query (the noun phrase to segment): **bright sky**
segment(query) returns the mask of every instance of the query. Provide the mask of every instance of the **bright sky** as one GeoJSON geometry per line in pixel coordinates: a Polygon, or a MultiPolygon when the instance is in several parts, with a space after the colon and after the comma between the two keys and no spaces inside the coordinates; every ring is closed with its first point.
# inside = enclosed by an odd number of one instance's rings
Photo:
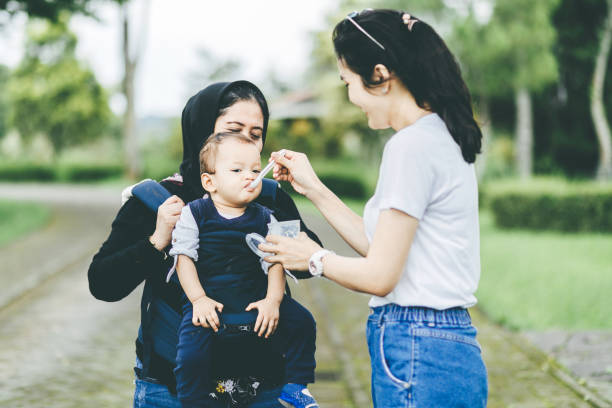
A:
{"type": "MultiPolygon", "coordinates": [[[[150,16],[145,50],[140,61],[136,87],[138,116],[155,115],[168,115],[179,116],[186,99],[199,89],[189,89],[187,77],[198,69],[199,62],[197,51],[203,48],[222,58],[233,57],[240,59],[245,69],[242,77],[258,82],[272,68],[285,82],[300,77],[307,65],[312,42],[309,31],[334,28],[325,26],[325,15],[337,5],[333,0],[314,0],[297,2],[284,0],[249,1],[245,0],[214,1],[210,0],[151,0],[150,16]]],[[[111,2],[101,2],[94,8],[100,21],[82,17],[74,17],[70,26],[79,36],[77,55],[92,67],[99,81],[107,88],[118,86],[123,71],[118,7],[111,2]]],[[[16,16],[0,32],[0,63],[14,67],[20,60],[23,48],[24,16],[16,16]]],[[[136,16],[133,37],[138,37],[143,15],[142,0],[133,0],[132,15],[136,16]]],[[[111,104],[115,110],[121,109],[122,100],[116,97],[111,104]]]]}

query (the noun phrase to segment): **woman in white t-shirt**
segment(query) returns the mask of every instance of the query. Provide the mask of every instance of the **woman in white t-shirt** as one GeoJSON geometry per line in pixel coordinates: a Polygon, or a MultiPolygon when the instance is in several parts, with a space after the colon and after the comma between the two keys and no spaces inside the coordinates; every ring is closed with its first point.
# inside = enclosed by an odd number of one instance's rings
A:
{"type": "Polygon", "coordinates": [[[276,254],[267,260],[281,263],[290,270],[310,270],[313,275],[325,277],[349,289],[372,294],[367,330],[367,339],[371,358],[373,399],[375,407],[485,407],[487,399],[487,374],[467,308],[473,306],[480,274],[477,184],[473,164],[481,146],[481,132],[473,117],[470,96],[455,59],[442,40],[429,25],[401,11],[387,10],[366,10],[351,14],[336,26],[333,38],[341,78],[346,84],[350,101],[366,113],[369,126],[374,129],[393,128],[397,133],[385,144],[376,191],[365,207],[363,218],[354,213],[319,181],[305,154],[287,151],[284,157],[272,154],[277,163],[273,174],[276,179],[289,180],[294,188],[312,201],[335,229],[362,257],[342,257],[323,249],[304,235],[297,239],[272,236],[259,248],[276,254]]]}

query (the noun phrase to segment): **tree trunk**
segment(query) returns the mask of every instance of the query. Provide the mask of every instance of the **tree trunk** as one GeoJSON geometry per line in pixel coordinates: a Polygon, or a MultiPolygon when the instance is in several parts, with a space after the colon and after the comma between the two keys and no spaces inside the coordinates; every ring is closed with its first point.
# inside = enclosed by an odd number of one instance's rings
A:
{"type": "Polygon", "coordinates": [[[612,180],[612,141],[610,128],[606,116],[606,111],[603,98],[603,93],[605,82],[605,77],[612,39],[612,0],[608,0],[608,14],[604,24],[600,45],[600,49],[596,58],[591,91],[591,114],[595,129],[599,145],[599,161],[597,173],[598,180],[612,180]]]}
{"type": "Polygon", "coordinates": [[[135,131],[135,119],[134,82],[136,65],[136,61],[131,57],[130,50],[129,25],[128,7],[127,2],[122,5],[123,35],[123,50],[124,69],[123,88],[126,104],[123,123],[123,134],[125,150],[126,167],[128,172],[129,179],[135,179],[139,177],[141,173],[141,163],[137,138],[135,131]]]}
{"type": "Polygon", "coordinates": [[[525,179],[530,178],[532,174],[533,138],[532,110],[531,103],[531,98],[529,92],[526,87],[521,87],[515,92],[516,114],[516,149],[517,169],[521,179],[525,179]]]}

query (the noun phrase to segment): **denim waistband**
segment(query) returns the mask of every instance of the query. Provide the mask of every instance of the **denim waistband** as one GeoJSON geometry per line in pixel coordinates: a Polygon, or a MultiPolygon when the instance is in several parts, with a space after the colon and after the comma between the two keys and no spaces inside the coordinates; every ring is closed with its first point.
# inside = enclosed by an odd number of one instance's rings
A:
{"type": "Polygon", "coordinates": [[[441,310],[423,307],[407,306],[402,306],[395,304],[388,304],[386,305],[371,308],[370,319],[377,320],[380,322],[387,321],[407,322],[418,323],[433,323],[442,325],[446,325],[466,326],[471,325],[471,319],[468,310],[460,307],[441,310]]]}

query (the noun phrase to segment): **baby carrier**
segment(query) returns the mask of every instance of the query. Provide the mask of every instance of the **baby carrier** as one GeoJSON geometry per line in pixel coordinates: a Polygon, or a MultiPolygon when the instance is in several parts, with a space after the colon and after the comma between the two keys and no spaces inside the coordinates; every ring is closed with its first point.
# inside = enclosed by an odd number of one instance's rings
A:
{"type": "MultiPolygon", "coordinates": [[[[237,407],[246,406],[256,397],[258,389],[266,380],[255,367],[266,367],[268,363],[266,359],[272,352],[263,340],[254,335],[253,328],[257,314],[256,310],[251,312],[240,313],[224,316],[218,335],[222,337],[223,347],[232,351],[227,353],[220,352],[216,363],[214,364],[217,381],[215,395],[229,407],[237,407]]],[[[176,348],[178,341],[178,329],[182,316],[163,300],[154,295],[153,282],[146,280],[141,302],[141,323],[137,337],[143,346],[142,376],[147,377],[153,351],[167,361],[174,363],[176,356],[176,348]]],[[[146,181],[135,186],[131,193],[154,212],[171,194],[159,183],[152,181],[146,181]]],[[[263,179],[261,195],[273,202],[276,197],[277,183],[269,179],[263,179]]],[[[289,295],[289,286],[285,287],[289,295]]]]}

